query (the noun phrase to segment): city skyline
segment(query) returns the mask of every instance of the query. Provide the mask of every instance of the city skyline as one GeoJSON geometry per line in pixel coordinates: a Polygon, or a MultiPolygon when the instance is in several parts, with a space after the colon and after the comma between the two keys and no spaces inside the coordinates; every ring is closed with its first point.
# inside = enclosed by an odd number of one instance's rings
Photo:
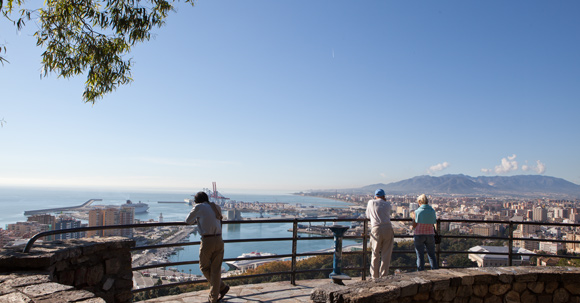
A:
{"type": "Polygon", "coordinates": [[[576,17],[580,4],[574,1],[547,3],[542,1],[405,3],[378,1],[355,4],[344,1],[319,1],[302,5],[289,2],[196,1],[194,8],[181,2],[152,40],[135,47],[130,55],[134,61],[131,85],[123,86],[92,105],[82,103],[83,76],[68,80],[51,75],[40,79],[40,55],[43,50],[35,45],[33,20],[19,33],[5,20],[0,21],[0,43],[6,46],[5,58],[10,62],[0,66],[2,97],[0,101],[0,186],[52,187],[158,191],[190,191],[211,186],[213,180],[226,192],[271,191],[292,192],[313,189],[352,188],[379,183],[391,183],[422,175],[462,174],[476,176],[536,174],[555,176],[580,185],[579,123],[580,69],[580,20],[576,17]]]}

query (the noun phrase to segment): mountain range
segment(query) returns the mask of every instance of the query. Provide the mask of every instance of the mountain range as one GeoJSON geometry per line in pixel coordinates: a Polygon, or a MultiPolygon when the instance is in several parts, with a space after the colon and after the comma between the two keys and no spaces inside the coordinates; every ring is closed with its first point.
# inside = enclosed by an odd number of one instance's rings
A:
{"type": "Polygon", "coordinates": [[[535,175],[497,176],[485,176],[473,177],[461,174],[450,174],[437,177],[433,176],[423,175],[400,181],[387,184],[379,183],[358,188],[345,190],[345,192],[374,193],[375,189],[382,188],[389,194],[412,194],[451,195],[480,196],[514,196],[568,198],[580,198],[580,185],[575,184],[560,178],[547,176],[535,175]]]}

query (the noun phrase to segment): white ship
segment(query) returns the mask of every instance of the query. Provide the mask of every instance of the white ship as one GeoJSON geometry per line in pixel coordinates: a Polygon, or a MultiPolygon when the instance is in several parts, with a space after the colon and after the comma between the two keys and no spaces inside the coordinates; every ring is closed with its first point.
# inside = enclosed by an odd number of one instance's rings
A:
{"type": "Polygon", "coordinates": [[[135,214],[144,213],[148,212],[149,207],[148,204],[140,202],[136,203],[132,203],[132,201],[131,200],[127,200],[125,206],[133,207],[135,210],[135,214]]]}
{"type": "Polygon", "coordinates": [[[264,256],[273,256],[273,258],[261,259],[255,260],[251,260],[229,261],[225,262],[231,270],[240,270],[245,271],[249,269],[255,268],[261,265],[274,261],[281,260],[280,258],[275,258],[276,254],[272,253],[254,252],[249,253],[244,253],[237,258],[244,258],[264,256]]]}

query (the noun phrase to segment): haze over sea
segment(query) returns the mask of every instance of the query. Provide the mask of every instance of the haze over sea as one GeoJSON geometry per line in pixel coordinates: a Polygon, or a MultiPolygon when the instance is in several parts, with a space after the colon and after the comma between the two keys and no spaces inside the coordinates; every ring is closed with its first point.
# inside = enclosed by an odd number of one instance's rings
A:
{"type": "MultiPolygon", "coordinates": [[[[164,222],[175,221],[183,221],[192,207],[186,204],[164,204],[157,201],[183,201],[195,193],[147,193],[112,191],[69,190],[60,190],[33,188],[12,188],[0,187],[0,203],[2,210],[0,217],[0,227],[5,228],[7,224],[26,221],[23,211],[49,208],[79,205],[91,199],[103,199],[93,204],[114,205],[120,205],[130,200],[136,203],[140,201],[149,204],[149,213],[135,215],[137,219],[145,221],[151,219],[157,220],[162,213],[164,222]]],[[[308,197],[289,194],[233,194],[225,193],[224,195],[232,200],[247,202],[277,202],[293,204],[301,204],[305,206],[342,208],[351,205],[345,202],[313,197],[308,197]]],[[[292,237],[288,229],[292,228],[291,224],[279,223],[258,223],[254,224],[240,224],[223,226],[224,239],[260,238],[281,237],[292,237]]],[[[234,258],[246,253],[255,251],[282,254],[291,253],[291,241],[279,242],[239,243],[226,244],[224,258],[234,258]]],[[[298,241],[298,253],[319,250],[333,247],[333,240],[322,240],[318,241],[298,241]]],[[[172,257],[170,261],[198,260],[198,246],[188,246],[172,257]]],[[[201,274],[198,265],[177,267],[187,273],[190,268],[193,274],[201,274]]],[[[258,213],[242,213],[242,218],[259,217],[258,213]]],[[[200,241],[199,234],[192,234],[189,241],[200,241]]],[[[354,244],[355,241],[344,241],[344,245],[354,244]]],[[[264,217],[272,216],[265,213],[264,217]]],[[[311,235],[301,235],[306,238],[311,235]]]]}

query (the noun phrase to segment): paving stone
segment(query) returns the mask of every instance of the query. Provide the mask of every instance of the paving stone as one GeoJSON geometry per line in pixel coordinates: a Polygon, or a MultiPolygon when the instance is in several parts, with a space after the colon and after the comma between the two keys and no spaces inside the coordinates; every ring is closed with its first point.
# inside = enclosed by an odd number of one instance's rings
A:
{"type": "Polygon", "coordinates": [[[26,303],[30,303],[34,302],[28,297],[21,293],[15,292],[13,293],[12,293],[0,296],[0,302],[8,302],[13,303],[11,302],[26,303]]]}
{"type": "Polygon", "coordinates": [[[61,291],[71,290],[74,289],[72,286],[64,285],[58,283],[51,282],[45,283],[27,286],[22,288],[16,288],[21,292],[31,297],[41,297],[48,294],[52,294],[61,291]]]}

